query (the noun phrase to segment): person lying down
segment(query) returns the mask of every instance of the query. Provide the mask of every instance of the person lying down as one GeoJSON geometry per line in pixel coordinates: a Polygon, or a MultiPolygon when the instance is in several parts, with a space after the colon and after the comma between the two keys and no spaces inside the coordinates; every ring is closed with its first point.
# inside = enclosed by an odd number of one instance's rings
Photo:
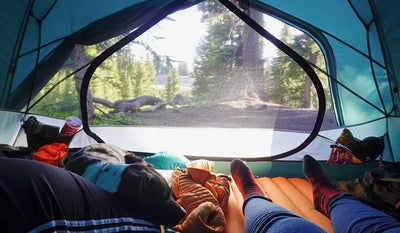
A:
{"type": "MultiPolygon", "coordinates": [[[[87,231],[108,232],[160,232],[160,226],[147,220],[137,218],[138,214],[135,210],[134,206],[128,205],[120,200],[118,196],[109,193],[81,176],[62,168],[32,160],[4,158],[0,160],[0,232],[37,232],[76,231],[83,232],[87,231]]],[[[175,215],[176,220],[171,220],[170,224],[175,225],[186,214],[182,211],[182,216],[175,215]]],[[[164,217],[170,219],[174,216],[164,217]]],[[[172,215],[170,212],[165,214],[172,215]]]]}

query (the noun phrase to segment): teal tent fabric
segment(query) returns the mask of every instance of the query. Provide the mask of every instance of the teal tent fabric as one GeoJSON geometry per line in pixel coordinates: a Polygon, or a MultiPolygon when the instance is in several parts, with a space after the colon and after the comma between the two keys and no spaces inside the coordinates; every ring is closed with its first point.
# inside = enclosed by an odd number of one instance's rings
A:
{"type": "Polygon", "coordinates": [[[55,73],[68,57],[74,45],[79,44],[90,45],[127,32],[139,26],[161,8],[171,2],[158,0],[148,1],[139,0],[131,1],[119,0],[110,2],[106,0],[70,1],[45,0],[39,1],[29,0],[21,1],[6,1],[0,2],[0,24],[2,28],[0,39],[2,46],[0,53],[0,108],[19,110],[28,103],[29,94],[32,89],[33,94],[37,93],[55,73]]]}
{"type": "Polygon", "coordinates": [[[273,14],[300,29],[307,29],[309,34],[319,41],[326,56],[331,77],[331,85],[335,108],[339,122],[343,125],[350,125],[363,123],[388,116],[399,116],[399,95],[394,91],[400,79],[395,75],[399,66],[394,64],[400,59],[392,59],[398,56],[399,42],[399,21],[394,9],[400,9],[400,1],[350,1],[344,0],[336,1],[332,0],[324,1],[313,0],[300,2],[291,0],[273,0],[271,1],[254,1],[259,8],[273,14]]]}
{"type": "MultiPolygon", "coordinates": [[[[398,125],[400,100],[399,94],[400,72],[400,19],[398,15],[400,1],[394,0],[381,1],[377,0],[327,0],[323,1],[315,0],[302,1],[294,0],[249,0],[250,4],[264,12],[304,31],[315,39],[325,54],[331,90],[336,117],[341,126],[358,125],[386,118],[387,125],[383,124],[387,133],[388,145],[396,161],[400,161],[400,142],[398,125]]],[[[180,1],[183,9],[199,2],[194,0],[112,0],[88,0],[82,1],[52,0],[1,0],[0,5],[0,25],[2,29],[0,37],[0,108],[4,109],[20,111],[28,102],[48,81],[65,61],[75,44],[89,45],[127,32],[136,28],[152,17],[163,7],[173,2],[180,1]]]]}
{"type": "Polygon", "coordinates": [[[399,138],[399,129],[398,125],[400,112],[399,84],[400,80],[399,72],[400,68],[400,19],[397,12],[400,7],[400,2],[393,0],[382,1],[374,0],[370,1],[334,0],[319,1],[315,0],[304,1],[286,0],[257,0],[253,2],[259,9],[296,27],[312,36],[319,44],[325,54],[327,65],[326,69],[330,78],[331,93],[337,120],[341,126],[360,125],[381,119],[386,119],[386,124],[382,125],[388,137],[386,144],[395,161],[400,161],[399,138]]]}

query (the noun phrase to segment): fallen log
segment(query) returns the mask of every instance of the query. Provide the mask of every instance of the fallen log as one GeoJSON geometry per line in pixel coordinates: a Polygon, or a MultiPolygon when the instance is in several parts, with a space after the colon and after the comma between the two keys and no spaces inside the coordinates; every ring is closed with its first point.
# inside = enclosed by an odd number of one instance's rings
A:
{"type": "Polygon", "coordinates": [[[146,106],[154,106],[152,107],[141,111],[150,111],[152,112],[158,110],[165,109],[167,105],[174,106],[172,107],[176,108],[180,105],[189,105],[190,101],[185,97],[178,93],[171,101],[163,101],[159,98],[152,96],[145,95],[133,99],[129,99],[119,100],[114,102],[104,99],[96,97],[93,97],[93,103],[97,103],[112,109],[111,113],[119,113],[123,118],[126,112],[134,112],[138,111],[141,107],[146,106]]]}
{"type": "Polygon", "coordinates": [[[149,96],[145,95],[146,96],[141,96],[134,99],[128,99],[120,100],[113,102],[103,99],[97,97],[93,97],[93,102],[101,104],[105,106],[113,109],[113,112],[119,112],[120,114],[124,114],[129,111],[133,112],[138,110],[140,107],[147,106],[153,106],[164,101],[160,100],[162,99],[153,96],[149,96]]]}

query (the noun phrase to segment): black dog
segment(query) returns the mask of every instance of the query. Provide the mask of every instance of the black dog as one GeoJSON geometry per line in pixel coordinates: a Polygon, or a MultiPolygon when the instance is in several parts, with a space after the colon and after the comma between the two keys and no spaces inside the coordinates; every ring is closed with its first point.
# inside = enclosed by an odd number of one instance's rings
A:
{"type": "Polygon", "coordinates": [[[66,157],[63,162],[66,169],[82,176],[88,179],[102,188],[120,198],[128,207],[133,209],[137,215],[132,217],[141,218],[157,224],[168,226],[174,226],[187,214],[175,201],[171,195],[171,190],[166,181],[155,169],[141,158],[132,153],[111,145],[105,144],[95,144],[84,148],[66,157]]]}

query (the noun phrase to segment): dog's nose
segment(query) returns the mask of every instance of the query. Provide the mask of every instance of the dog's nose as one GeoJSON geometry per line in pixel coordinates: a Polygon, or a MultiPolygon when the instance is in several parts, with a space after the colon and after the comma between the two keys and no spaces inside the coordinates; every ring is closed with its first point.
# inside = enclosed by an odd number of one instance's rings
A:
{"type": "Polygon", "coordinates": [[[174,201],[171,202],[172,206],[170,206],[170,210],[169,219],[170,217],[168,224],[165,224],[166,226],[171,227],[176,225],[182,221],[185,217],[187,213],[185,209],[179,205],[174,201]]]}

